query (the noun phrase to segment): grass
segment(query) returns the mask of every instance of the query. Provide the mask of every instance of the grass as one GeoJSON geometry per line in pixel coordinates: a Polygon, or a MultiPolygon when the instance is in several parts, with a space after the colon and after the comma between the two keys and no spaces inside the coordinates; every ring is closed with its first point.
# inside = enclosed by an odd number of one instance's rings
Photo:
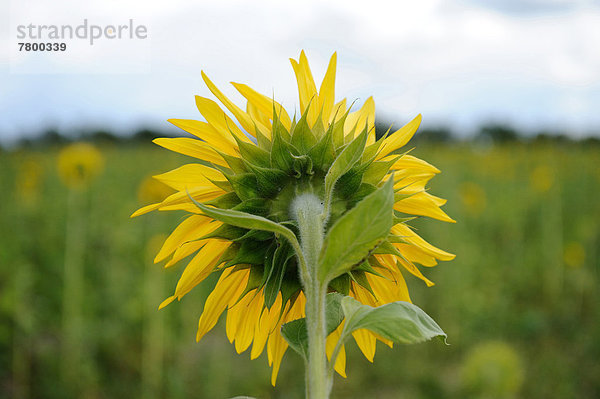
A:
{"type": "MultiPolygon", "coordinates": [[[[182,218],[181,212],[158,213],[131,220],[129,215],[155,194],[151,190],[139,195],[140,182],[149,175],[164,172],[191,160],[151,146],[101,147],[105,160],[104,172],[85,190],[71,192],[60,182],[56,170],[57,148],[0,154],[0,189],[3,194],[0,218],[0,397],[64,398],[69,397],[110,398],[127,397],[226,398],[244,394],[261,398],[302,398],[304,385],[300,360],[291,350],[286,354],[276,388],[271,388],[265,353],[258,361],[249,361],[249,354],[237,355],[225,336],[222,325],[195,344],[196,323],[213,279],[192,291],[183,301],[158,312],[155,307],[172,292],[183,265],[167,270],[151,262],[160,243],[182,218]],[[65,274],[65,256],[78,265],[80,276],[74,279],[65,274]],[[66,239],[68,226],[76,232],[74,239],[66,239]]],[[[416,278],[407,277],[413,301],[431,314],[448,333],[450,347],[434,342],[411,347],[379,348],[373,366],[350,344],[346,379],[335,377],[334,398],[511,398],[600,397],[600,325],[599,264],[600,232],[600,150],[596,147],[570,146],[565,147],[512,145],[484,148],[462,145],[440,147],[424,145],[412,151],[444,171],[431,182],[431,192],[449,200],[444,209],[459,222],[454,225],[423,219],[415,221],[421,235],[433,243],[457,254],[457,259],[423,271],[437,285],[428,289],[416,278]]]]}

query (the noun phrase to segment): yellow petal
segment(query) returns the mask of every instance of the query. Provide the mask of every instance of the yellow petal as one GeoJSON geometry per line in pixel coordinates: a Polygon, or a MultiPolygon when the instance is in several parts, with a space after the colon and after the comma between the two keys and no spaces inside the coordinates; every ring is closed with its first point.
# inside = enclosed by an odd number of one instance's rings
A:
{"type": "Polygon", "coordinates": [[[170,119],[167,121],[187,132],[192,134],[208,143],[211,147],[228,155],[237,156],[237,144],[233,138],[229,133],[225,135],[217,131],[210,123],[195,120],[179,119],[170,119]]]}
{"type": "Polygon", "coordinates": [[[209,224],[212,219],[201,215],[192,215],[182,222],[177,227],[167,238],[153,261],[157,263],[163,260],[175,251],[180,246],[184,243],[201,237],[207,233],[203,233],[203,228],[209,224]]]}
{"type": "Polygon", "coordinates": [[[369,132],[367,140],[367,145],[371,144],[375,142],[375,132],[374,128],[375,116],[375,105],[373,97],[369,97],[358,111],[349,114],[344,125],[344,132],[350,140],[359,135],[366,126],[369,132]]]}
{"type": "Polygon", "coordinates": [[[176,299],[176,296],[171,296],[167,298],[159,305],[158,309],[160,310],[162,309],[171,303],[176,299]]]}
{"type": "Polygon", "coordinates": [[[250,143],[251,141],[239,128],[231,119],[220,107],[217,103],[207,98],[199,96],[195,96],[196,104],[197,108],[204,117],[208,123],[212,126],[224,136],[228,138],[231,135],[235,135],[239,140],[250,143]]]}
{"type": "Polygon", "coordinates": [[[264,134],[267,132],[266,137],[270,138],[270,133],[272,124],[270,120],[271,116],[262,113],[259,108],[252,103],[248,101],[246,109],[247,109],[247,113],[251,116],[253,120],[258,122],[259,124],[269,126],[266,131],[260,131],[264,134]]]}
{"type": "MultiPolygon", "coordinates": [[[[254,339],[251,352],[251,359],[257,359],[263,351],[270,333],[275,329],[281,309],[282,301],[281,293],[279,292],[276,299],[271,308],[272,309],[263,308],[259,322],[256,324],[254,334],[254,339]]],[[[264,303],[264,297],[262,299],[264,303]]]]}
{"type": "Polygon", "coordinates": [[[245,288],[249,274],[249,269],[232,272],[234,268],[227,268],[222,273],[215,287],[207,298],[205,303],[203,312],[199,320],[198,330],[196,340],[198,341],[209,331],[215,326],[220,316],[226,308],[229,302],[238,298],[245,288]]]}
{"type": "Polygon", "coordinates": [[[168,268],[174,265],[178,262],[202,248],[206,243],[205,239],[200,241],[193,241],[185,243],[178,247],[175,251],[172,258],[166,263],[164,267],[168,268]]]}
{"type": "Polygon", "coordinates": [[[320,87],[318,99],[319,99],[318,109],[322,114],[322,120],[326,122],[330,120],[335,100],[335,79],[336,75],[337,53],[334,52],[331,58],[326,72],[320,87]]]}
{"type": "MultiPolygon", "coordinates": [[[[404,154],[392,165],[390,169],[393,170],[414,169],[420,172],[424,172],[436,174],[440,173],[439,169],[425,161],[413,156],[408,154],[404,154]]],[[[382,161],[387,161],[391,160],[396,157],[392,155],[381,158],[382,161]]]]}
{"type": "Polygon", "coordinates": [[[272,364],[272,369],[271,384],[275,386],[278,374],[283,356],[288,347],[287,343],[278,331],[270,334],[267,346],[267,350],[269,357],[269,363],[272,364]]]}
{"type": "Polygon", "coordinates": [[[420,124],[422,118],[420,113],[414,119],[398,130],[386,138],[384,140],[381,147],[380,151],[375,159],[378,160],[382,158],[405,145],[412,137],[417,130],[420,124]]]}
{"type": "Polygon", "coordinates": [[[154,178],[176,190],[184,192],[187,190],[198,187],[218,187],[212,181],[224,181],[226,180],[223,174],[217,170],[201,164],[187,164],[165,173],[153,176],[154,178]]]}
{"type": "Polygon", "coordinates": [[[177,284],[175,291],[175,295],[180,299],[185,295],[193,288],[207,277],[213,270],[217,261],[225,250],[231,245],[231,242],[218,241],[218,240],[213,239],[208,241],[204,247],[199,251],[186,267],[182,275],[177,284]]]}
{"type": "MultiPolygon", "coordinates": [[[[251,297],[249,303],[242,307],[240,306],[240,312],[242,313],[242,317],[240,318],[238,327],[235,338],[235,347],[238,354],[246,350],[250,345],[254,339],[254,334],[256,327],[259,323],[260,313],[262,309],[264,301],[261,294],[256,295],[255,290],[248,292],[251,297]]],[[[235,306],[242,305],[241,303],[235,306]]]]}
{"type": "Polygon", "coordinates": [[[301,112],[304,114],[310,103],[311,105],[307,117],[308,124],[312,127],[317,119],[319,112],[316,86],[304,51],[302,49],[298,62],[292,59],[290,59],[296,78],[298,87],[301,112]]]}
{"type": "Polygon", "coordinates": [[[218,153],[209,145],[205,142],[196,139],[183,137],[181,138],[158,138],[153,140],[154,143],[175,152],[190,156],[222,166],[227,167],[229,166],[218,153]]]}
{"type": "MultiPolygon", "coordinates": [[[[341,332],[343,328],[344,322],[342,322],[326,339],[326,353],[328,360],[330,360],[336,345],[339,340],[341,336],[341,332]]],[[[345,370],[346,364],[346,357],[345,346],[342,346],[338,354],[334,367],[335,371],[343,377],[347,378],[345,370]]]]}
{"type": "Polygon", "coordinates": [[[256,120],[254,120],[245,112],[227,98],[208,78],[202,70],[201,72],[202,78],[209,89],[229,110],[236,118],[240,124],[246,131],[256,137],[255,124],[260,125],[256,127],[258,127],[263,131],[267,131],[266,127],[256,120]]]}
{"type": "Polygon", "coordinates": [[[434,283],[425,277],[416,266],[412,262],[405,260],[401,258],[398,258],[398,262],[408,271],[415,276],[419,278],[425,282],[428,287],[430,287],[434,285],[434,283]]]}
{"type": "Polygon", "coordinates": [[[422,249],[423,251],[440,260],[447,261],[454,259],[455,255],[448,252],[442,250],[432,245],[426,241],[414,232],[410,227],[403,223],[399,223],[392,227],[392,233],[396,235],[401,236],[405,241],[418,247],[422,249]]]}
{"type": "Polygon", "coordinates": [[[424,192],[419,192],[395,203],[394,209],[400,212],[415,215],[427,216],[439,220],[454,223],[456,222],[440,209],[435,200],[434,200],[424,192]]]}
{"type": "Polygon", "coordinates": [[[378,300],[378,306],[397,301],[402,301],[411,302],[405,280],[395,264],[392,268],[378,268],[379,273],[384,277],[368,274],[366,277],[374,293],[378,300]]]}
{"type": "Polygon", "coordinates": [[[376,339],[368,330],[364,329],[360,329],[353,332],[352,335],[359,348],[365,357],[372,363],[374,358],[376,347],[376,339]]]}
{"type": "Polygon", "coordinates": [[[419,247],[412,245],[400,243],[394,243],[393,245],[397,248],[400,253],[409,261],[418,263],[424,266],[431,267],[437,265],[437,261],[434,257],[427,254],[421,249],[419,247]]]}
{"type": "Polygon", "coordinates": [[[284,127],[289,130],[291,125],[291,120],[288,114],[281,104],[266,96],[255,91],[255,90],[244,84],[232,82],[231,84],[258,110],[269,119],[271,119],[273,114],[273,108],[275,108],[276,112],[280,113],[279,117],[284,127]]]}

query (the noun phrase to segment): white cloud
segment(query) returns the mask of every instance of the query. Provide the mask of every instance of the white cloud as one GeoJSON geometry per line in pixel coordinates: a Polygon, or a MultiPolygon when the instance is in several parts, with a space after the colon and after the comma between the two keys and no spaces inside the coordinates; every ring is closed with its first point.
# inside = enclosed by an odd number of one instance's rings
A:
{"type": "MultiPolygon", "coordinates": [[[[321,78],[331,52],[338,50],[338,93],[360,102],[373,93],[380,114],[400,123],[418,112],[424,112],[425,121],[447,121],[465,129],[487,118],[504,118],[527,127],[561,124],[573,130],[588,130],[600,124],[600,118],[596,113],[600,79],[600,9],[589,2],[570,3],[568,7],[560,1],[549,8],[531,0],[524,9],[498,7],[498,2],[473,2],[426,0],[417,2],[359,1],[225,1],[217,2],[99,1],[91,2],[26,0],[18,6],[30,18],[38,17],[53,23],[77,23],[83,18],[107,21],[133,18],[149,27],[150,40],[149,61],[152,73],[145,75],[65,76],[31,75],[20,79],[3,71],[0,75],[0,107],[9,110],[9,116],[0,122],[0,134],[33,129],[51,118],[61,126],[84,125],[88,120],[120,126],[132,126],[140,120],[155,124],[171,116],[196,117],[192,94],[208,94],[200,78],[201,68],[229,95],[241,103],[241,98],[227,83],[232,80],[245,82],[268,95],[273,94],[291,108],[298,102],[288,57],[297,57],[301,48],[306,49],[317,80],[321,78]]],[[[82,63],[107,62],[90,54],[82,63]]],[[[3,36],[1,43],[14,45],[3,36]]],[[[121,52],[117,56],[127,58],[129,54],[121,52]]]]}

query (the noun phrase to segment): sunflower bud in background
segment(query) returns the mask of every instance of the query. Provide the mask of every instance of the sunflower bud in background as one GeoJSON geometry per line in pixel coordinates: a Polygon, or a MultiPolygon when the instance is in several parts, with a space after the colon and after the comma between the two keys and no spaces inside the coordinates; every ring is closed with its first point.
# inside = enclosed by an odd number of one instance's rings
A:
{"type": "Polygon", "coordinates": [[[81,142],[72,144],[66,147],[59,153],[58,160],[58,169],[59,175],[62,181],[67,187],[79,189],[85,188],[102,170],[104,165],[104,160],[100,151],[90,144],[81,142]]]}
{"type": "Polygon", "coordinates": [[[252,360],[266,350],[274,385],[283,356],[290,346],[307,360],[308,397],[326,397],[332,382],[321,388],[311,388],[310,365],[319,355],[312,346],[323,344],[331,369],[345,376],[345,341],[352,336],[366,358],[373,362],[377,339],[387,344],[420,342],[444,334],[431,318],[411,303],[404,276],[410,274],[429,286],[434,285],[417,266],[435,266],[439,260],[451,260],[455,256],[432,245],[415,233],[408,223],[418,215],[452,223],[454,221],[440,208],[446,201],[427,192],[426,183],[441,171],[402,149],[420,127],[420,114],[401,128],[378,139],[375,134],[375,102],[370,96],[357,111],[351,111],[347,99],[335,100],[336,53],[332,57],[318,91],[303,51],[298,61],[290,60],[298,83],[300,110],[298,117],[284,109],[281,104],[241,83],[232,84],[247,101],[244,109],[231,102],[203,72],[203,82],[228,112],[210,98],[196,96],[196,106],[205,120],[181,119],[168,120],[194,137],[155,139],[154,143],[197,160],[154,178],[177,191],[164,199],[135,211],[132,218],[155,210],[180,210],[190,214],[168,237],[154,259],[170,267],[193,254],[172,294],[159,307],[181,299],[213,272],[219,275],[217,284],[207,299],[198,325],[197,341],[213,328],[226,310],[226,335],[239,354],[249,349],[252,360]],[[311,333],[315,322],[325,335],[321,344],[311,333]],[[324,314],[327,307],[327,321],[310,319],[324,314]]]}

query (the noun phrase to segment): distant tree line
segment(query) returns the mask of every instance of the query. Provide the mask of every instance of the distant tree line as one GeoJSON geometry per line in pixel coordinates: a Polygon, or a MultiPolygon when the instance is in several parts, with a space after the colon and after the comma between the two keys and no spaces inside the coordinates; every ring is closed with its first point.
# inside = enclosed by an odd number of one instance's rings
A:
{"type": "MultiPolygon", "coordinates": [[[[420,128],[418,132],[410,142],[415,145],[424,144],[452,144],[468,142],[498,145],[517,143],[546,144],[600,145],[600,136],[592,136],[581,139],[575,139],[560,132],[553,132],[541,131],[534,134],[526,134],[506,124],[491,123],[482,125],[477,129],[475,134],[467,137],[460,137],[447,126],[429,127],[425,126],[420,128]]],[[[75,141],[86,141],[101,144],[117,144],[121,145],[150,143],[154,138],[163,137],[173,137],[173,135],[159,129],[149,128],[142,128],[128,135],[100,129],[86,131],[75,134],[62,132],[55,129],[49,129],[40,133],[34,138],[22,138],[16,144],[15,148],[37,148],[51,146],[58,146],[75,141]]],[[[387,132],[392,124],[379,120],[375,125],[377,138],[381,137],[387,132]]],[[[186,134],[182,131],[182,136],[186,134]]]]}

